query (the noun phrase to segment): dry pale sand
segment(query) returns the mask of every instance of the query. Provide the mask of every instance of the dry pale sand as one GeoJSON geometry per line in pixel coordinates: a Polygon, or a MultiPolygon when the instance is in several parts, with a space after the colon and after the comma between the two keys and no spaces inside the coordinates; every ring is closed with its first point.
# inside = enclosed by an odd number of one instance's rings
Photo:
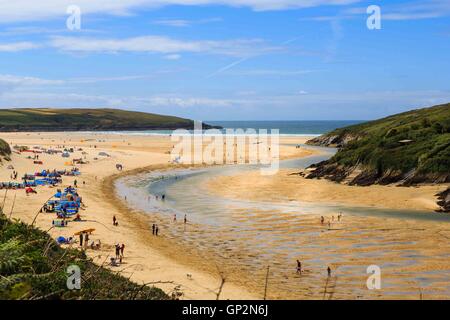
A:
{"type": "MultiPolygon", "coordinates": [[[[147,283],[154,283],[170,294],[177,285],[183,293],[185,299],[215,299],[221,283],[221,276],[213,263],[186,251],[175,241],[167,238],[163,228],[159,237],[151,237],[149,217],[124,206],[121,200],[116,198],[112,184],[117,174],[116,163],[123,163],[124,169],[122,175],[140,168],[171,168],[169,153],[173,145],[169,137],[155,136],[139,136],[108,134],[67,133],[2,133],[0,137],[12,145],[25,145],[31,148],[35,146],[49,148],[73,147],[76,149],[81,148],[88,154],[83,156],[81,151],[74,152],[70,158],[85,158],[88,164],[78,165],[83,175],[77,177],[80,193],[87,208],[80,213],[85,222],[71,222],[67,228],[51,228],[54,214],[40,213],[35,221],[38,227],[49,232],[54,237],[63,236],[68,237],[81,230],[89,228],[96,228],[90,240],[102,240],[102,250],[87,250],[87,254],[100,264],[108,261],[108,257],[114,255],[114,244],[120,242],[126,244],[124,264],[114,270],[122,270],[125,275],[138,282],[147,283]],[[112,226],[112,218],[115,214],[119,222],[119,227],[112,226]],[[112,157],[102,157],[97,154],[103,150],[112,157]]],[[[4,212],[14,218],[31,223],[43,204],[56,192],[56,188],[46,187],[37,187],[38,194],[27,196],[24,190],[10,191],[0,190],[1,200],[4,204],[4,212]]],[[[44,165],[35,165],[32,160],[27,158],[31,153],[12,153],[11,162],[4,162],[0,167],[0,182],[11,181],[10,176],[13,170],[7,169],[7,165],[12,165],[19,174],[19,179],[23,174],[38,172],[44,169],[59,170],[72,167],[65,164],[68,160],[60,155],[39,154],[44,165]]],[[[260,299],[260,295],[230,281],[226,281],[221,294],[220,299],[260,299]]],[[[291,146],[284,145],[279,148],[283,159],[310,155],[311,152],[297,149],[291,146]]],[[[281,142],[287,144],[304,142],[307,138],[282,138],[281,142]]],[[[73,185],[74,177],[63,177],[63,186],[73,185]]]]}

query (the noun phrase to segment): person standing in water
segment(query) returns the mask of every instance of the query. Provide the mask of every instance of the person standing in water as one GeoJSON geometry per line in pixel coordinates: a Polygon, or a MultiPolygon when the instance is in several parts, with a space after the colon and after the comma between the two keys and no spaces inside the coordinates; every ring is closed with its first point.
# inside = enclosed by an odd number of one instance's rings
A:
{"type": "Polygon", "coordinates": [[[187,224],[187,216],[185,213],[184,218],[184,224],[187,224]]]}

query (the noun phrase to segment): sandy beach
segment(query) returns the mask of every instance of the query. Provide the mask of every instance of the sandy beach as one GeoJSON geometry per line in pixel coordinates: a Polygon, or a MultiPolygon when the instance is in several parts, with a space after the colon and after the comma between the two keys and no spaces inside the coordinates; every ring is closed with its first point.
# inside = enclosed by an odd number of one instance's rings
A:
{"type": "MultiPolygon", "coordinates": [[[[114,183],[119,178],[153,170],[163,171],[179,167],[170,163],[170,151],[173,144],[169,137],[131,135],[81,133],[4,133],[0,136],[11,145],[23,145],[49,148],[72,147],[76,150],[70,158],[82,158],[89,163],[77,166],[81,172],[80,177],[63,177],[63,186],[72,185],[76,178],[86,209],[81,211],[83,222],[70,222],[66,228],[51,228],[54,214],[38,213],[41,206],[56,192],[56,188],[38,186],[37,193],[27,196],[23,190],[0,192],[1,200],[5,199],[4,212],[31,224],[37,213],[36,225],[55,237],[62,236],[68,237],[83,229],[96,228],[90,240],[101,240],[102,246],[100,250],[87,249],[87,253],[97,263],[101,264],[114,254],[114,243],[125,243],[124,262],[120,267],[112,267],[137,282],[154,284],[169,293],[179,289],[183,294],[183,299],[215,299],[220,290],[220,299],[262,299],[266,261],[273,261],[273,287],[267,298],[276,299],[323,298],[323,276],[324,266],[331,263],[334,269],[342,272],[339,276],[347,281],[340,289],[332,292],[335,298],[400,297],[417,298],[417,290],[424,287],[415,283],[403,288],[404,293],[389,297],[387,292],[362,294],[365,274],[354,275],[354,269],[373,263],[372,246],[357,246],[361,240],[355,240],[364,234],[369,239],[378,239],[378,245],[388,248],[383,257],[383,261],[396,260],[400,253],[415,249],[414,255],[424,256],[420,263],[408,263],[412,258],[402,257],[398,268],[406,272],[431,272],[448,269],[449,246],[440,242],[450,235],[448,227],[437,222],[422,222],[360,217],[333,222],[332,229],[321,226],[317,214],[298,215],[276,212],[235,212],[233,218],[252,229],[239,235],[239,242],[232,238],[226,228],[216,230],[217,246],[213,240],[204,246],[198,244],[211,238],[210,229],[198,224],[189,225],[189,234],[178,233],[184,223],[174,224],[171,218],[155,212],[150,214],[134,208],[116,194],[114,183]],[[269,254],[255,242],[255,237],[268,228],[266,220],[270,220],[269,226],[281,234],[267,245],[274,247],[301,247],[301,260],[310,263],[303,278],[295,274],[287,261],[295,262],[296,256],[285,251],[269,254]],[[328,261],[321,260],[315,254],[317,250],[331,250],[328,261]],[[161,226],[160,236],[152,236],[150,225],[156,222],[161,226]],[[260,269],[254,270],[255,255],[259,258],[260,269]],[[117,216],[119,226],[112,226],[112,216],[117,216]],[[125,168],[121,173],[116,168],[118,162],[125,168]],[[214,246],[227,253],[220,256],[214,246]],[[430,237],[439,232],[443,238],[430,237]],[[361,253],[357,260],[352,254],[356,252],[361,253]],[[356,293],[351,293],[352,285],[357,287],[356,293]],[[99,152],[106,152],[109,156],[100,156],[99,152]]],[[[408,188],[374,186],[368,187],[351,187],[320,180],[306,180],[296,175],[290,175],[296,171],[283,169],[277,175],[263,177],[256,171],[233,176],[219,177],[211,180],[205,188],[211,194],[222,198],[277,202],[301,201],[395,209],[432,210],[436,208],[434,195],[446,186],[428,186],[408,188]]],[[[69,160],[58,155],[38,154],[43,165],[34,165],[29,153],[12,153],[11,162],[3,162],[0,168],[0,181],[9,182],[12,169],[6,169],[11,164],[20,175],[51,169],[69,169],[73,167],[64,164],[69,160]]],[[[308,137],[281,137],[280,153],[282,160],[312,156],[314,151],[296,148],[295,144],[304,143],[308,137]]],[[[440,285],[431,297],[445,297],[450,283],[443,281],[440,274],[435,276],[440,285]]],[[[392,278],[391,286],[403,285],[406,277],[394,278],[394,271],[387,276],[392,278]]]]}
{"type": "MultiPolygon", "coordinates": [[[[87,254],[100,264],[106,261],[108,256],[114,256],[114,243],[126,243],[125,261],[120,270],[135,281],[146,283],[154,283],[168,292],[180,285],[185,299],[215,299],[217,291],[221,283],[221,278],[217,271],[208,263],[182,263],[198,260],[190,256],[186,257],[176,245],[168,244],[162,229],[159,238],[150,237],[151,231],[145,217],[123,205],[122,201],[116,198],[112,185],[113,177],[117,173],[116,164],[121,163],[124,167],[123,175],[137,169],[153,166],[159,169],[171,168],[169,153],[173,144],[168,136],[124,136],[111,134],[57,133],[3,133],[2,138],[12,146],[19,145],[34,147],[56,148],[64,146],[68,148],[81,148],[88,154],[83,156],[82,151],[75,151],[70,158],[85,158],[88,164],[78,165],[82,174],[78,177],[64,177],[63,186],[73,185],[73,181],[77,178],[80,193],[87,208],[81,211],[82,218],[87,222],[70,223],[67,228],[51,228],[54,214],[39,214],[35,224],[43,230],[48,230],[53,237],[63,236],[68,237],[81,230],[89,228],[96,228],[91,240],[101,239],[102,249],[98,251],[87,250],[87,254]],[[115,215],[119,222],[119,227],[113,227],[111,218],[115,215]],[[111,157],[98,156],[99,152],[107,152],[111,157]],[[187,279],[188,273],[193,278],[187,279]]],[[[31,223],[43,204],[56,192],[56,188],[46,187],[37,187],[37,193],[27,197],[24,190],[8,191],[6,195],[4,209],[7,214],[13,208],[12,217],[31,223]]],[[[0,181],[11,181],[10,176],[13,170],[6,169],[11,164],[21,177],[25,173],[33,173],[47,169],[63,170],[73,168],[65,165],[68,160],[60,155],[39,154],[39,160],[43,161],[43,165],[34,165],[32,159],[28,159],[29,153],[18,154],[13,152],[10,162],[4,162],[0,168],[0,181]]],[[[220,299],[259,299],[259,296],[231,283],[225,282],[220,299]]],[[[281,155],[285,158],[309,155],[309,151],[298,150],[293,147],[281,147],[281,155]]],[[[303,143],[305,138],[297,139],[286,138],[286,143],[303,143]]],[[[2,202],[5,193],[2,189],[2,202]]]]}

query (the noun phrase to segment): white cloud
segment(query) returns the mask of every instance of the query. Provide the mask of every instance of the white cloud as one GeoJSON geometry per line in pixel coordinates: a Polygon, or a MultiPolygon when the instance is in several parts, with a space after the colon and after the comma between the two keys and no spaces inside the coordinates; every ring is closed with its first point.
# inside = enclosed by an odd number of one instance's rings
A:
{"type": "Polygon", "coordinates": [[[153,22],[154,24],[172,27],[189,27],[193,25],[203,24],[223,21],[223,19],[221,18],[209,18],[205,19],[194,20],[176,19],[162,19],[154,21],[153,22]]]}
{"type": "Polygon", "coordinates": [[[21,86],[26,86],[49,85],[59,85],[64,83],[64,81],[60,80],[51,80],[33,77],[29,77],[25,76],[26,77],[12,75],[8,75],[0,74],[0,84],[6,85],[21,86]]]}
{"type": "Polygon", "coordinates": [[[233,71],[223,72],[223,74],[237,76],[277,76],[281,77],[288,76],[295,76],[308,74],[316,71],[311,70],[280,70],[262,69],[259,69],[255,70],[237,70],[233,71]]]}
{"type": "MultiPolygon", "coordinates": [[[[430,19],[444,17],[450,15],[450,2],[447,0],[432,0],[425,2],[420,2],[416,1],[399,4],[393,4],[381,6],[381,16],[383,20],[391,20],[395,21],[410,20],[430,19]]],[[[359,7],[345,10],[344,12],[350,15],[346,17],[351,19],[351,15],[361,15],[361,14],[366,15],[366,8],[359,7]]]]}
{"type": "Polygon", "coordinates": [[[240,57],[241,56],[250,56],[266,52],[281,50],[281,47],[274,47],[266,46],[263,40],[259,39],[253,39],[214,41],[203,40],[193,41],[184,41],[162,36],[144,36],[131,38],[117,39],[106,39],[82,37],[70,37],[59,36],[51,38],[49,45],[62,51],[84,53],[106,53],[129,52],[145,52],[150,53],[173,54],[184,52],[217,54],[240,57]]]}
{"type": "Polygon", "coordinates": [[[172,54],[164,56],[165,59],[170,60],[179,60],[181,57],[181,55],[177,54],[172,54]]]}
{"type": "Polygon", "coordinates": [[[0,43],[0,52],[16,52],[21,51],[34,49],[39,47],[40,46],[31,42],[15,42],[13,43],[0,43]]]}
{"type": "Polygon", "coordinates": [[[75,4],[81,8],[82,14],[90,14],[94,13],[120,15],[127,15],[139,9],[146,8],[156,8],[171,5],[183,5],[187,6],[208,5],[224,5],[236,7],[247,7],[257,11],[294,9],[328,5],[345,5],[358,2],[361,0],[119,0],[78,0],[74,2],[73,0],[16,0],[12,1],[6,0],[0,1],[0,23],[6,23],[22,21],[34,21],[66,16],[66,10],[69,5],[75,4]]]}

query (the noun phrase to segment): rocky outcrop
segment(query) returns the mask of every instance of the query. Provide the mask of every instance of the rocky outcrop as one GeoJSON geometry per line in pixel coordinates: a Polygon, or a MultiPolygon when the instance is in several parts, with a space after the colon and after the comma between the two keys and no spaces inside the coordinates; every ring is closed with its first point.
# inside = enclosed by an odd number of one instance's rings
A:
{"type": "Polygon", "coordinates": [[[440,207],[440,209],[436,211],[440,212],[444,212],[449,213],[450,211],[450,187],[446,190],[437,194],[438,201],[437,203],[440,207]]]}
{"type": "Polygon", "coordinates": [[[351,133],[343,133],[341,134],[337,134],[323,135],[310,140],[306,142],[306,144],[318,146],[329,147],[333,147],[340,148],[346,145],[350,142],[359,139],[359,136],[351,133]]]}
{"type": "Polygon", "coordinates": [[[11,154],[11,150],[9,144],[3,140],[1,138],[0,140],[0,156],[9,156],[11,154]]]}
{"type": "Polygon", "coordinates": [[[414,170],[404,173],[398,170],[394,170],[390,169],[385,171],[379,172],[371,168],[360,165],[352,166],[344,166],[332,161],[324,161],[310,166],[305,174],[305,178],[310,179],[319,178],[324,178],[336,182],[350,185],[367,186],[375,184],[383,185],[396,184],[402,186],[411,186],[425,183],[429,184],[450,183],[450,173],[446,174],[423,174],[414,170]]]}

